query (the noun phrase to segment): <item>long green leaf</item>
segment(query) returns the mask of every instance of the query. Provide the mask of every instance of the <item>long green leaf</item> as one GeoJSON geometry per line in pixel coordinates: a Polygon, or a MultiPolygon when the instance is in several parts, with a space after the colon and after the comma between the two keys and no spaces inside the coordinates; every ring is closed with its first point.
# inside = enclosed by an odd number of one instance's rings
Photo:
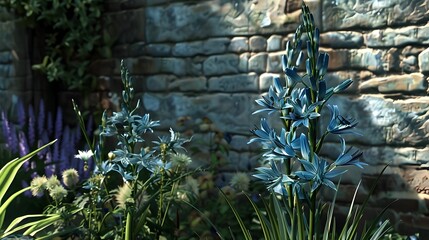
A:
{"type": "Polygon", "coordinates": [[[236,219],[237,220],[242,231],[246,240],[252,240],[252,238],[241,217],[237,211],[228,199],[226,195],[220,190],[219,190],[221,193],[225,201],[226,201],[230,208],[233,212],[236,219]]]}
{"type": "MultiPolygon", "coordinates": [[[[26,155],[20,158],[15,159],[7,163],[0,171],[0,203],[2,202],[3,198],[5,195],[16,175],[18,171],[24,163],[24,162],[28,160],[41,151],[45,148],[51,145],[57,141],[58,140],[55,140],[51,142],[26,155]]],[[[5,212],[7,211],[3,210],[0,214],[0,228],[2,228],[4,220],[5,212]]],[[[16,194],[15,197],[17,196],[16,194]]]]}

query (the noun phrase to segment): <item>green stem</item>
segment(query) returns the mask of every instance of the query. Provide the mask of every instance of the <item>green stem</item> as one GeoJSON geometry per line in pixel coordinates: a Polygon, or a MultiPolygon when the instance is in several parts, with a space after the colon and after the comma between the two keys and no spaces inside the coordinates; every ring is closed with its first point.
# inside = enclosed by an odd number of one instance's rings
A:
{"type": "Polygon", "coordinates": [[[309,227],[309,231],[308,240],[311,240],[316,239],[315,236],[316,230],[315,232],[316,224],[315,226],[316,214],[316,205],[318,188],[312,194],[311,192],[310,203],[310,212],[309,227]]]}
{"type": "Polygon", "coordinates": [[[131,240],[132,238],[132,230],[131,232],[132,226],[132,216],[130,211],[128,209],[127,211],[126,223],[125,236],[125,240],[131,240]]]}

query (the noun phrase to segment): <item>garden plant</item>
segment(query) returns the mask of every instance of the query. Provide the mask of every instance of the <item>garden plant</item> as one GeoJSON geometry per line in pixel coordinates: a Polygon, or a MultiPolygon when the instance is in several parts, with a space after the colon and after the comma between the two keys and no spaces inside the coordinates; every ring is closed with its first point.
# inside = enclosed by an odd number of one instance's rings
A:
{"type": "Polygon", "coordinates": [[[189,141],[170,129],[170,136],[164,136],[150,142],[150,136],[153,132],[153,128],[160,125],[159,121],[151,121],[149,114],[140,115],[140,102],[134,103],[134,90],[132,86],[132,79],[122,62],[121,67],[121,74],[123,86],[121,112],[115,112],[110,116],[103,114],[99,137],[94,145],[87,135],[84,121],[77,105],[73,102],[83,134],[90,147],[88,151],[81,151],[75,156],[83,163],[85,171],[92,171],[89,179],[80,179],[80,174],[75,169],[71,168],[62,172],[62,184],[54,174],[48,178],[44,176],[38,176],[33,179],[30,187],[34,196],[49,194],[51,202],[43,214],[28,215],[15,219],[4,232],[4,236],[10,235],[23,230],[25,235],[35,236],[40,239],[49,239],[55,236],[63,238],[72,237],[77,237],[81,239],[155,239],[166,237],[172,240],[175,236],[175,232],[170,230],[175,229],[174,215],[170,218],[170,208],[181,191],[181,183],[194,171],[188,171],[187,166],[192,160],[185,155],[183,145],[189,141]],[[94,162],[95,168],[89,169],[88,162],[92,158],[94,162]],[[113,150],[107,147],[113,143],[117,144],[113,150]]]}
{"type": "MultiPolygon", "coordinates": [[[[258,208],[250,198],[261,227],[264,239],[309,239],[380,239],[389,229],[388,220],[382,220],[382,213],[370,223],[363,223],[364,209],[374,188],[360,207],[355,207],[354,201],[360,184],[358,185],[345,222],[337,229],[334,214],[336,195],[339,185],[333,182],[347,171],[346,167],[352,166],[362,168],[367,164],[359,160],[363,152],[353,147],[346,148],[345,134],[359,134],[355,128],[358,123],[354,118],[341,114],[338,106],[328,104],[329,99],[334,95],[343,91],[353,83],[351,79],[345,80],[338,85],[330,87],[330,83],[325,80],[329,61],[329,55],[319,51],[320,33],[307,6],[303,2],[302,11],[302,22],[298,27],[292,40],[287,43],[285,54],[282,59],[284,79],[275,76],[267,94],[255,102],[262,107],[254,113],[264,113],[278,118],[283,126],[279,130],[272,126],[266,117],[260,119],[260,128],[251,131],[256,136],[249,143],[261,143],[263,151],[262,159],[266,166],[258,167],[254,176],[265,184],[270,194],[269,200],[264,200],[264,208],[258,208]],[[339,155],[334,161],[328,161],[320,155],[325,139],[329,134],[338,140],[341,150],[339,155]],[[335,193],[332,202],[325,202],[322,195],[323,187],[335,193]],[[322,114],[330,114],[330,120],[326,127],[322,129],[321,118],[322,114]],[[300,74],[300,64],[304,62],[305,73],[300,74]],[[301,50],[304,41],[306,51],[301,50]]],[[[245,239],[252,239],[253,234],[243,222],[240,215],[234,212],[241,226],[245,239]]]]}

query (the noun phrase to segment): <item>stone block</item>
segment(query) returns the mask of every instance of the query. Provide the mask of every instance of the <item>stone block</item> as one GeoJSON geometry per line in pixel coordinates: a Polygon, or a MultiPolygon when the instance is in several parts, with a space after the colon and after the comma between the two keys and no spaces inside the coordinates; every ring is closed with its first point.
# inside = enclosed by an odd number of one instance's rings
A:
{"type": "Polygon", "coordinates": [[[182,42],[175,44],[172,50],[173,57],[174,56],[185,57],[194,56],[203,52],[203,42],[201,41],[194,41],[192,42],[182,42]]]}
{"type": "Polygon", "coordinates": [[[249,47],[250,51],[255,52],[259,52],[266,51],[267,47],[267,39],[261,36],[253,36],[249,38],[249,47]]]}
{"type": "Polygon", "coordinates": [[[130,52],[132,52],[134,56],[138,57],[146,55],[146,54],[150,56],[157,57],[167,57],[171,56],[172,52],[172,44],[165,43],[153,44],[147,44],[147,45],[143,42],[139,42],[131,45],[131,49],[130,52]]]}
{"type": "Polygon", "coordinates": [[[202,41],[182,42],[175,45],[173,49],[173,55],[175,56],[188,57],[198,55],[211,55],[225,53],[230,42],[229,38],[213,38],[208,40],[202,41]]]}
{"type": "Polygon", "coordinates": [[[241,20],[234,16],[234,9],[231,3],[222,5],[217,3],[202,1],[191,4],[183,2],[171,3],[167,5],[153,6],[146,8],[147,18],[147,22],[146,29],[148,42],[152,43],[157,42],[165,42],[169,41],[174,42],[189,41],[197,39],[203,39],[218,36],[230,36],[238,33],[242,33],[248,31],[245,27],[248,23],[248,19],[240,14],[241,20]],[[232,20],[236,20],[234,23],[232,20]]]}
{"type": "Polygon", "coordinates": [[[356,95],[360,92],[358,88],[359,84],[362,80],[367,79],[374,76],[369,72],[367,71],[336,71],[334,72],[328,72],[325,76],[325,80],[327,84],[328,88],[337,86],[345,80],[350,79],[354,80],[353,81],[352,85],[351,85],[341,93],[347,94],[351,94],[356,95]]]}
{"type": "Polygon", "coordinates": [[[247,37],[233,37],[231,40],[230,44],[228,47],[228,51],[238,53],[246,52],[249,51],[249,41],[247,37]]]}
{"type": "Polygon", "coordinates": [[[262,73],[266,72],[267,62],[268,53],[258,53],[253,55],[252,55],[249,60],[248,67],[248,71],[251,72],[262,73]]]}
{"type": "Polygon", "coordinates": [[[207,90],[207,79],[204,77],[194,77],[190,78],[187,78],[177,79],[173,81],[169,84],[169,90],[177,90],[183,92],[202,92],[207,90]]]}
{"type": "Polygon", "coordinates": [[[421,72],[427,74],[429,73],[429,48],[427,48],[418,55],[418,64],[421,72]]]}
{"type": "Polygon", "coordinates": [[[387,93],[404,92],[409,94],[411,93],[426,92],[427,88],[427,82],[426,78],[423,74],[419,73],[411,73],[413,74],[399,75],[395,75],[386,77],[376,78],[371,79],[361,83],[359,86],[359,89],[364,92],[366,91],[375,90],[381,93],[387,93]]]}
{"type": "MultiPolygon", "coordinates": [[[[142,78],[135,77],[134,76],[136,85],[142,85],[146,87],[142,91],[160,92],[168,90],[169,88],[170,83],[177,81],[177,77],[173,75],[159,74],[161,75],[153,75],[142,78]]],[[[136,89],[137,92],[141,92],[139,91],[136,89]]]]}
{"type": "Polygon", "coordinates": [[[267,40],[267,51],[270,52],[279,51],[283,50],[282,47],[282,43],[283,37],[279,35],[271,35],[267,40]]]}
{"type": "Polygon", "coordinates": [[[330,30],[351,29],[375,29],[387,26],[394,26],[408,24],[412,24],[427,21],[429,17],[424,7],[427,2],[426,0],[418,0],[405,2],[401,0],[394,0],[390,1],[336,1],[323,1],[323,21],[324,31],[330,30]]]}
{"type": "Polygon", "coordinates": [[[208,91],[213,92],[229,92],[233,93],[238,92],[257,92],[259,89],[258,76],[254,73],[250,73],[248,74],[230,75],[218,77],[209,78],[208,83],[208,91]]]}
{"type": "Polygon", "coordinates": [[[142,58],[126,59],[129,71],[135,75],[166,74],[172,74],[178,76],[198,75],[202,73],[201,64],[195,63],[187,59],[167,57],[163,58],[141,57],[142,58]]]}
{"type": "Polygon", "coordinates": [[[139,9],[129,10],[114,12],[110,12],[105,14],[105,20],[108,24],[106,29],[109,35],[119,43],[132,43],[141,41],[145,41],[146,15],[144,7],[139,9]]]}
{"type": "Polygon", "coordinates": [[[365,42],[368,47],[376,48],[385,47],[396,47],[408,45],[421,44],[428,44],[429,40],[427,37],[429,33],[429,23],[424,26],[410,26],[401,28],[397,28],[393,29],[391,28],[375,30],[365,34],[365,42]]]}
{"type": "Polygon", "coordinates": [[[329,61],[328,70],[336,70],[341,69],[348,68],[350,63],[350,52],[346,50],[334,49],[322,49],[319,51],[324,52],[326,52],[329,56],[329,61]]]}
{"type": "Polygon", "coordinates": [[[239,72],[248,72],[249,66],[248,68],[249,64],[250,53],[244,53],[239,56],[240,60],[239,58],[239,67],[238,65],[239,72]]]}
{"type": "Polygon", "coordinates": [[[209,76],[210,76],[239,73],[239,67],[240,59],[238,55],[232,54],[225,54],[223,55],[219,55],[211,56],[206,59],[203,64],[203,69],[204,75],[209,76]]]}
{"type": "Polygon", "coordinates": [[[386,55],[386,51],[384,50],[361,49],[360,49],[355,49],[357,50],[351,50],[350,53],[350,66],[352,67],[379,73],[389,69],[389,67],[384,60],[384,58],[386,55]]]}
{"type": "Polygon", "coordinates": [[[269,53],[267,61],[267,70],[265,71],[272,73],[281,73],[283,72],[282,67],[281,59],[284,54],[287,53],[284,51],[279,52],[269,53]]]}
{"type": "Polygon", "coordinates": [[[404,57],[402,58],[399,66],[402,72],[404,72],[409,73],[418,71],[418,61],[416,56],[410,55],[412,56],[404,57]]]}
{"type": "Polygon", "coordinates": [[[320,36],[320,45],[324,47],[339,48],[360,48],[363,44],[363,34],[359,32],[347,31],[335,31],[337,32],[332,32],[322,33],[320,36]]]}
{"type": "Polygon", "coordinates": [[[273,79],[274,77],[278,77],[280,76],[279,74],[269,73],[264,73],[260,75],[259,79],[259,83],[260,91],[263,92],[267,92],[269,88],[272,84],[273,83],[273,79]]]}
{"type": "MultiPolygon", "coordinates": [[[[341,113],[345,115],[349,115],[357,119],[359,123],[357,130],[363,134],[363,136],[347,136],[348,140],[365,145],[387,145],[391,146],[395,145],[402,146],[424,146],[428,143],[429,131],[429,97],[416,97],[412,99],[394,100],[385,98],[379,95],[362,95],[358,98],[354,99],[342,96],[332,96],[330,104],[338,104],[341,113]]],[[[328,119],[324,118],[325,124],[328,119]]],[[[325,117],[329,118],[329,114],[325,117]]]]}
{"type": "Polygon", "coordinates": [[[4,52],[0,52],[0,64],[7,65],[7,64],[11,64],[13,59],[12,52],[10,51],[2,51],[4,52]]]}
{"type": "Polygon", "coordinates": [[[161,128],[167,129],[176,124],[176,119],[181,116],[189,116],[194,119],[201,118],[205,116],[212,120],[221,131],[244,135],[249,133],[249,131],[259,120],[259,118],[251,114],[254,110],[253,103],[257,96],[252,94],[244,93],[230,94],[232,93],[216,93],[208,94],[186,95],[182,93],[143,93],[142,98],[142,102],[145,109],[150,113],[152,118],[161,120],[161,128]]]}

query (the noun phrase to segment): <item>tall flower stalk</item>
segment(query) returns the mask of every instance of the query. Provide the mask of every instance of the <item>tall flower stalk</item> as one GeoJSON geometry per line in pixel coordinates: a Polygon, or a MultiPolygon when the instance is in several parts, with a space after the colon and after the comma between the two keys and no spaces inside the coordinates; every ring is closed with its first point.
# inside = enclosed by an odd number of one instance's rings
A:
{"type": "MultiPolygon", "coordinates": [[[[351,85],[352,80],[348,79],[336,86],[330,86],[325,77],[328,68],[329,54],[319,51],[320,34],[319,30],[315,25],[313,16],[307,6],[303,2],[302,11],[302,22],[298,27],[292,40],[287,43],[285,54],[282,58],[282,63],[284,78],[275,77],[266,95],[255,102],[262,107],[254,113],[267,113],[271,116],[276,115],[282,122],[284,126],[279,129],[272,128],[266,117],[261,118],[260,127],[251,131],[255,136],[249,143],[260,143],[264,152],[262,158],[267,165],[256,169],[255,177],[265,183],[272,196],[271,200],[272,208],[278,218],[275,222],[283,222],[276,231],[279,235],[266,232],[270,224],[262,224],[264,235],[270,239],[294,239],[309,240],[327,238],[335,235],[328,232],[322,233],[320,218],[322,213],[322,203],[321,190],[326,187],[337,192],[337,187],[334,183],[334,179],[339,177],[347,171],[346,166],[355,166],[361,168],[367,164],[358,160],[363,152],[354,148],[346,148],[346,144],[343,134],[359,134],[355,129],[357,123],[355,119],[341,115],[338,106],[328,104],[328,100],[335,94],[341,92],[351,85]],[[342,150],[337,159],[330,161],[319,155],[327,135],[336,135],[342,150]],[[326,129],[321,129],[320,119],[323,114],[329,114],[326,109],[330,110],[330,121],[326,129]],[[299,72],[301,62],[305,65],[305,73],[299,72]],[[306,51],[301,50],[302,45],[306,46],[306,51]]],[[[263,214],[257,210],[260,221],[264,222],[263,214]]],[[[344,239],[353,239],[352,235],[344,239]]]]}

